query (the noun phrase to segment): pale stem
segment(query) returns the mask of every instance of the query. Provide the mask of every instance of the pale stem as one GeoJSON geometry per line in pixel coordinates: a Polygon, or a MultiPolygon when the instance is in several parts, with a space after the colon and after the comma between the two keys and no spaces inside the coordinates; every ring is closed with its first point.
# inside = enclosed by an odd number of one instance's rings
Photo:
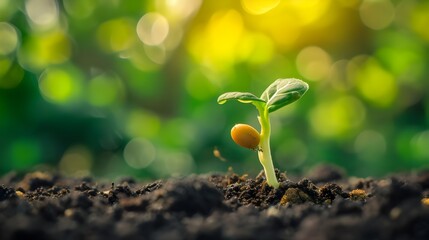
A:
{"type": "Polygon", "coordinates": [[[258,119],[261,126],[260,139],[260,146],[259,144],[260,149],[258,153],[259,160],[263,167],[268,185],[276,188],[280,187],[276,177],[272,159],[271,155],[270,144],[270,135],[271,131],[270,122],[268,115],[268,110],[261,106],[257,106],[259,113],[258,119]]]}

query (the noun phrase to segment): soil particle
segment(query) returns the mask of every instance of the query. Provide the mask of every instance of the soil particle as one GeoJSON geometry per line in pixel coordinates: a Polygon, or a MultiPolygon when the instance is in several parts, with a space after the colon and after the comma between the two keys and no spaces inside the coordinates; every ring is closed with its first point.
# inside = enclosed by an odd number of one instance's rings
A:
{"type": "Polygon", "coordinates": [[[20,183],[20,187],[26,191],[28,190],[33,191],[39,188],[48,187],[50,187],[54,185],[54,181],[57,176],[48,174],[41,172],[33,172],[35,173],[30,173],[26,175],[25,175],[24,179],[20,183]]]}
{"type": "Polygon", "coordinates": [[[131,178],[124,178],[116,182],[98,182],[92,178],[68,178],[55,174],[36,172],[20,177],[12,173],[0,178],[0,239],[173,239],[314,239],[318,240],[333,239],[395,239],[399,240],[414,239],[429,239],[429,171],[396,175],[378,179],[346,177],[341,170],[331,167],[319,167],[306,177],[298,181],[291,181],[283,174],[277,171],[280,186],[277,190],[267,186],[263,172],[254,178],[244,175],[239,175],[231,171],[225,174],[194,175],[182,178],[173,178],[151,182],[141,183],[131,178]]]}
{"type": "Polygon", "coordinates": [[[17,196],[14,189],[9,187],[3,186],[5,185],[0,185],[0,201],[3,201],[7,199],[13,198],[17,196]]]}

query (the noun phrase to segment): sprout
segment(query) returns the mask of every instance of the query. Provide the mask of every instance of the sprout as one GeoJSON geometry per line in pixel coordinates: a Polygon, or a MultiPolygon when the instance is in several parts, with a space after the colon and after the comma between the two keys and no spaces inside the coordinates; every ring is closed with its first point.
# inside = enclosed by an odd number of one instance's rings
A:
{"type": "Polygon", "coordinates": [[[269,86],[262,94],[260,98],[257,97],[251,93],[243,92],[228,92],[220,95],[217,101],[219,104],[223,104],[229,100],[237,100],[243,103],[252,103],[257,109],[259,113],[258,119],[261,127],[261,131],[260,134],[251,126],[244,124],[238,124],[233,127],[231,131],[231,135],[233,139],[237,144],[246,148],[254,149],[258,150],[258,154],[259,160],[264,169],[268,185],[278,189],[279,184],[276,177],[272,160],[270,146],[270,141],[271,128],[270,124],[269,113],[273,112],[297,100],[302,97],[309,87],[308,84],[298,79],[290,78],[288,79],[278,79],[269,86]]]}

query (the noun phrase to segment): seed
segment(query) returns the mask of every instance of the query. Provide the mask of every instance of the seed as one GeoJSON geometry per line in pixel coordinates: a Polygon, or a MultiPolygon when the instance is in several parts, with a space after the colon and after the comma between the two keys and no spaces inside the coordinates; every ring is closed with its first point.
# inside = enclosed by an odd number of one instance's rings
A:
{"type": "Polygon", "coordinates": [[[258,131],[256,129],[249,125],[245,124],[236,124],[231,130],[231,136],[235,143],[243,147],[255,150],[257,151],[260,140],[260,135],[258,131]]]}

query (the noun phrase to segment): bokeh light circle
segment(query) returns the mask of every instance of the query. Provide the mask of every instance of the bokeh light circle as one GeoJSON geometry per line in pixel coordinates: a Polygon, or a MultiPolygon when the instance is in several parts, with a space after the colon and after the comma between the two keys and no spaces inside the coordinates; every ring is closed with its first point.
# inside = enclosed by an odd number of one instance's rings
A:
{"type": "Polygon", "coordinates": [[[73,99],[77,95],[79,90],[78,81],[75,75],[72,71],[68,69],[56,68],[49,68],[42,73],[39,79],[39,87],[43,97],[47,100],[51,102],[58,103],[66,103],[73,99]]]}
{"type": "Polygon", "coordinates": [[[162,15],[158,13],[147,13],[138,21],[136,30],[139,38],[144,44],[152,46],[158,45],[162,44],[168,35],[169,31],[169,24],[166,18],[162,15]]]}
{"type": "Polygon", "coordinates": [[[364,0],[359,8],[359,12],[362,22],[368,27],[375,30],[380,30],[389,26],[394,19],[395,15],[395,10],[393,5],[390,0],[380,0],[376,1],[372,0],[364,0]]]}
{"type": "Polygon", "coordinates": [[[124,158],[127,164],[132,168],[141,169],[146,167],[154,161],[156,154],[156,150],[153,144],[149,141],[145,139],[141,138],[135,138],[130,141],[126,144],[123,154],[124,158]]]}
{"type": "Polygon", "coordinates": [[[280,0],[241,0],[241,4],[244,10],[250,14],[259,15],[266,13],[278,6],[280,2],[280,0]]]}
{"type": "Polygon", "coordinates": [[[18,44],[18,34],[14,26],[8,23],[4,22],[0,22],[0,56],[5,55],[7,55],[12,52],[17,48],[18,44]]]}

